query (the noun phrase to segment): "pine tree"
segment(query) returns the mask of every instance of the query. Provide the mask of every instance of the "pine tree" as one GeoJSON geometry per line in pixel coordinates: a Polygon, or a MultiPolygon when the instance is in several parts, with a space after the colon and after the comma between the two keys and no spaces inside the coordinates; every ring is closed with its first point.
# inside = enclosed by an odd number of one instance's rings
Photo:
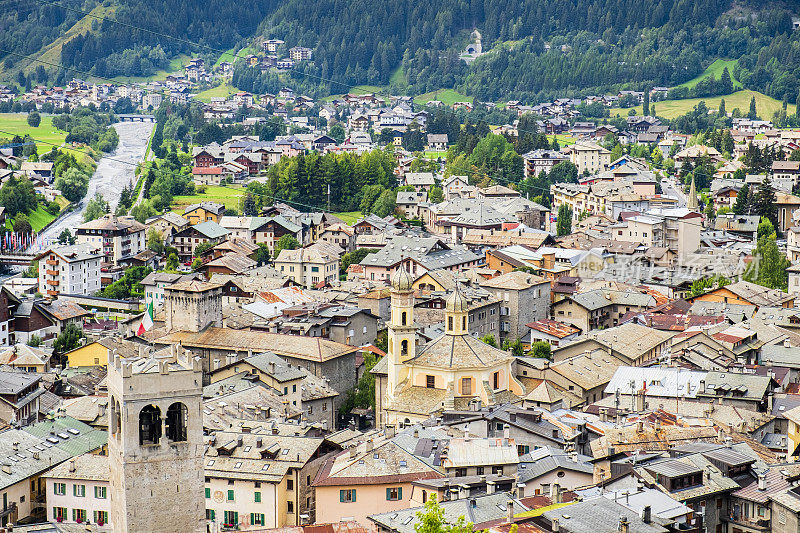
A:
{"type": "Polygon", "coordinates": [[[749,185],[744,184],[742,188],[738,191],[737,197],[732,209],[733,213],[737,215],[743,215],[747,213],[749,205],[749,185]]]}
{"type": "Polygon", "coordinates": [[[776,196],[771,185],[771,180],[767,177],[759,186],[753,200],[753,209],[754,213],[769,220],[776,228],[778,227],[777,220],[777,215],[776,196]]]}
{"type": "Polygon", "coordinates": [[[645,88],[644,92],[643,109],[643,116],[648,116],[650,112],[650,92],[648,88],[645,88]]]}
{"type": "Polygon", "coordinates": [[[733,93],[734,89],[733,83],[728,69],[726,66],[723,70],[719,84],[721,93],[725,95],[733,93]]]}
{"type": "Polygon", "coordinates": [[[758,118],[756,106],[756,101],[754,95],[751,99],[748,117],[751,120],[755,120],[758,118]]]}
{"type": "Polygon", "coordinates": [[[725,100],[721,99],[718,109],[718,113],[719,117],[723,118],[727,118],[727,114],[725,100]]]}

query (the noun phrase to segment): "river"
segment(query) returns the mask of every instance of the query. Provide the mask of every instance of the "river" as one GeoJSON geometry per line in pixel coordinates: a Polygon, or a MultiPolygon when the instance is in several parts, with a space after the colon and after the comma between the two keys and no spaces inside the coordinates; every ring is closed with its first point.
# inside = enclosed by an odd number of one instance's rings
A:
{"type": "Polygon", "coordinates": [[[94,173],[89,183],[87,195],[81,202],[78,208],[62,217],[48,228],[42,232],[43,238],[40,242],[46,243],[53,242],[64,229],[69,229],[74,235],[76,227],[83,223],[83,212],[89,200],[98,192],[102,195],[109,204],[113,213],[116,208],[123,188],[128,184],[135,185],[134,171],[137,163],[143,160],[150,135],[155,124],[150,122],[120,122],[113,125],[119,136],[119,144],[116,150],[100,160],[94,173]]]}

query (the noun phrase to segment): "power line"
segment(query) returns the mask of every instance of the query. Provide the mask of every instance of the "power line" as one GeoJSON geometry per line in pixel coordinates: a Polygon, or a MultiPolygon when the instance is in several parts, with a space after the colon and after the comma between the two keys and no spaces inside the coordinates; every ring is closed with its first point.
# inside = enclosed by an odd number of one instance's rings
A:
{"type": "Polygon", "coordinates": [[[0,49],[0,52],[10,55],[13,55],[22,58],[31,60],[33,62],[38,62],[50,66],[62,69],[68,72],[70,71],[103,80],[107,81],[114,84],[118,84],[119,82],[113,79],[93,74],[87,71],[65,66],[65,65],[58,63],[52,63],[31,55],[27,55],[3,49],[0,49]]]}

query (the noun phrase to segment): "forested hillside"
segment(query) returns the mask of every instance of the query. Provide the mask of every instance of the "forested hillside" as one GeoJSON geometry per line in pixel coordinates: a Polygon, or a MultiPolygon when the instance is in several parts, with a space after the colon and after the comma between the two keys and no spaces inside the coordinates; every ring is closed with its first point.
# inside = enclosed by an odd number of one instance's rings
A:
{"type": "Polygon", "coordinates": [[[303,62],[292,73],[282,75],[238,66],[233,82],[239,88],[256,92],[274,92],[285,84],[316,96],[347,92],[352,86],[364,84],[387,86],[395,93],[420,94],[449,87],[483,100],[517,99],[533,102],[560,96],[594,93],[626,87],[674,86],[693,78],[717,58],[740,59],[733,74],[744,86],[794,103],[800,90],[800,32],[792,30],[792,16],[797,16],[797,3],[720,0],[517,0],[509,3],[484,0],[314,0],[278,0],[194,2],[186,0],[106,0],[101,6],[122,24],[88,19],[70,9],[86,12],[99,4],[64,0],[65,9],[31,0],[0,0],[10,4],[0,15],[0,83],[63,82],[69,75],[47,66],[26,79],[2,79],[18,59],[1,51],[35,54],[72,27],[82,28],[60,45],[60,62],[66,66],[108,77],[123,75],[147,76],[164,67],[178,54],[199,55],[214,61],[220,56],[199,45],[222,49],[260,43],[262,37],[286,40],[286,48],[299,45],[314,48],[313,62],[303,62]],[[475,28],[481,32],[484,54],[469,65],[459,58],[475,28]]]}
{"type": "MultiPolygon", "coordinates": [[[[216,57],[205,46],[224,50],[253,35],[265,16],[271,13],[282,0],[257,0],[247,3],[230,0],[216,0],[212,2],[200,2],[189,0],[105,0],[103,16],[112,17],[121,24],[88,16],[85,25],[87,29],[62,44],[60,56],[51,59],[66,66],[104,76],[131,75],[146,76],[167,65],[171,57],[182,54],[216,57]]],[[[57,39],[95,7],[100,2],[69,0],[59,0],[60,8],[52,2],[41,3],[36,0],[2,0],[0,8],[0,49],[26,55],[36,55],[57,39]]],[[[30,63],[0,50],[5,71],[10,71],[17,62],[30,63]]],[[[63,82],[64,74],[48,65],[43,65],[51,81],[63,82]]],[[[0,83],[13,83],[17,79],[0,79],[0,83]]],[[[37,74],[34,83],[42,76],[37,74]]]]}

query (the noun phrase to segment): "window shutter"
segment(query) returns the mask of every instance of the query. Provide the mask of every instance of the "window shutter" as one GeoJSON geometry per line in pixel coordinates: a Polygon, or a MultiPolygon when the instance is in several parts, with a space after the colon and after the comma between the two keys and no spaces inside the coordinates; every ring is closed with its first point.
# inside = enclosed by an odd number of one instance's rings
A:
{"type": "Polygon", "coordinates": [[[255,519],[254,521],[255,515],[255,513],[250,513],[250,522],[251,524],[255,524],[255,519]]]}
{"type": "Polygon", "coordinates": [[[340,502],[342,502],[342,504],[345,500],[345,492],[344,490],[340,490],[340,502]]]}
{"type": "Polygon", "coordinates": [[[398,500],[402,500],[402,487],[398,487],[398,500]]]}
{"type": "Polygon", "coordinates": [[[356,502],[356,489],[352,489],[352,502],[356,502]]]}
{"type": "Polygon", "coordinates": [[[214,510],[210,510],[210,518],[211,520],[215,520],[215,512],[214,510]]]}
{"type": "Polygon", "coordinates": [[[391,498],[391,490],[390,488],[386,488],[386,500],[390,500],[391,498]]]}

